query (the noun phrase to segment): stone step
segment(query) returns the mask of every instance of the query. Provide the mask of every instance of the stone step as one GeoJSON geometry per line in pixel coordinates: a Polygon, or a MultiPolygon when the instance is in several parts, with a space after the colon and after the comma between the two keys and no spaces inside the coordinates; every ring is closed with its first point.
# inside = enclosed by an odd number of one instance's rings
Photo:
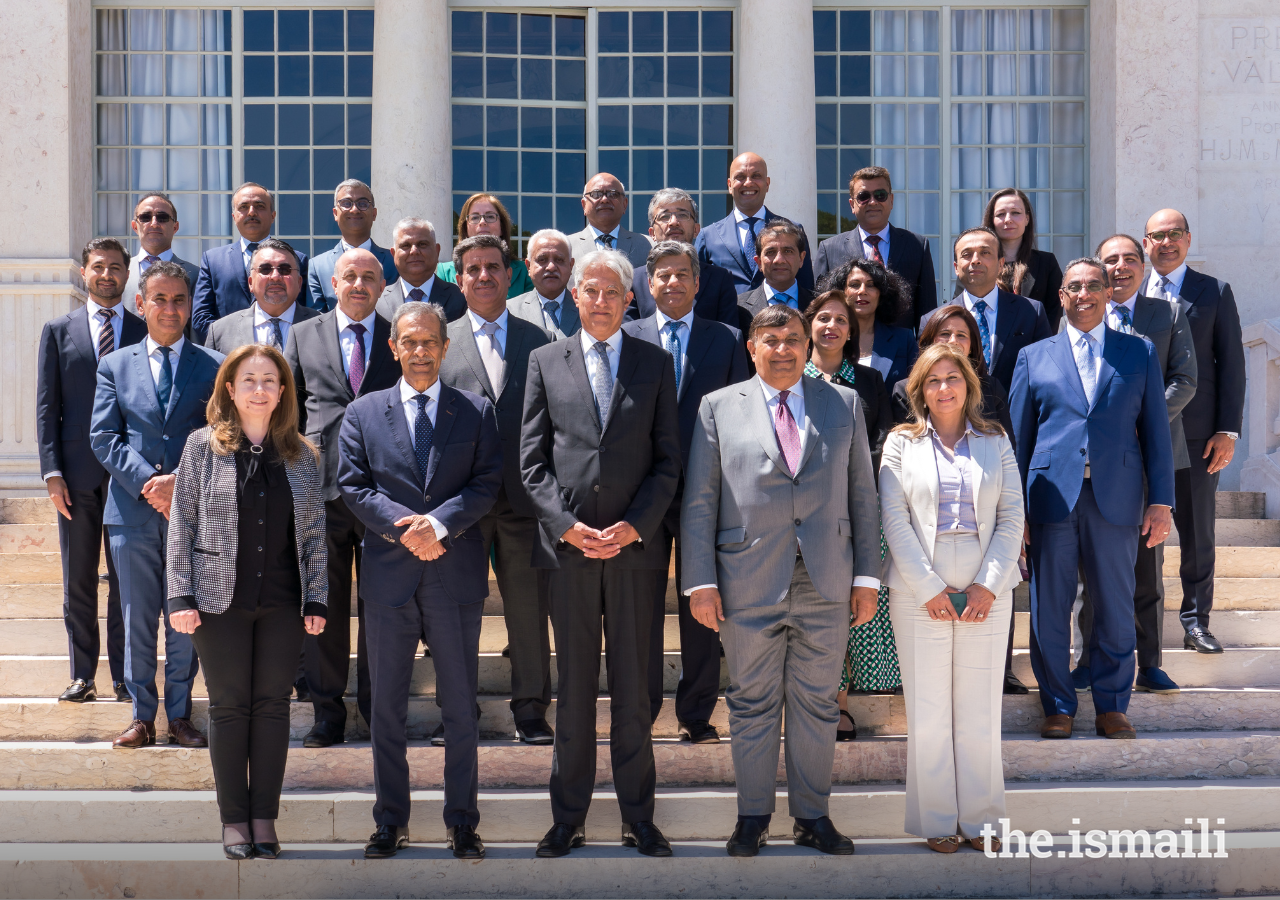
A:
{"type": "Polygon", "coordinates": [[[46,497],[10,497],[0,498],[0,524],[56,524],[58,514],[50,499],[46,497]]]}
{"type": "MultiPolygon", "coordinates": [[[[1280,647],[1280,610],[1256,610],[1225,608],[1215,608],[1211,618],[1211,631],[1225,647],[1280,647]]],[[[1167,650],[1183,649],[1184,632],[1176,605],[1178,598],[1167,595],[1162,645],[1167,650]]],[[[1016,611],[1015,615],[1015,649],[1029,648],[1030,612],[1016,611]]],[[[0,636],[0,646],[4,646],[4,639],[0,636]]]]}
{"type": "MultiPolygon", "coordinates": [[[[1233,546],[1280,546],[1280,520],[1268,520],[1258,518],[1218,518],[1215,523],[1215,542],[1218,547],[1233,546]]],[[[1165,547],[1180,546],[1180,540],[1176,527],[1171,532],[1165,547]]]]}
{"type": "Polygon", "coordinates": [[[39,524],[0,524],[0,553],[47,552],[59,552],[59,544],[58,527],[56,523],[43,523],[39,524]]]}
{"type": "MultiPolygon", "coordinates": [[[[1190,650],[1163,650],[1161,668],[1181,687],[1247,688],[1280,685],[1280,648],[1270,647],[1228,648],[1221,654],[1203,654],[1190,650]]],[[[1030,665],[1029,651],[1014,649],[1013,670],[1026,686],[1037,684],[1030,665]]]]}
{"type": "Polygon", "coordinates": [[[1217,491],[1215,498],[1216,504],[1215,515],[1217,519],[1263,519],[1265,515],[1265,506],[1266,496],[1264,492],[1224,491],[1217,491]]]}
{"type": "MultiPolygon", "coordinates": [[[[1217,548],[1215,567],[1215,578],[1280,578],[1280,546],[1250,547],[1239,547],[1225,546],[1220,543],[1217,548]]],[[[1164,556],[1164,574],[1166,578],[1178,576],[1180,561],[1180,547],[1167,547],[1164,556]]]]}

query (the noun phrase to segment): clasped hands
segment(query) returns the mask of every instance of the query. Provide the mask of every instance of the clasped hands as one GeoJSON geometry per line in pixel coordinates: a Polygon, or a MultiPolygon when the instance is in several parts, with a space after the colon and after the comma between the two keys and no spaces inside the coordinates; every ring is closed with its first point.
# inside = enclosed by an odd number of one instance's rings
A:
{"type": "Polygon", "coordinates": [[[985,621],[996,598],[990,590],[981,584],[974,583],[962,591],[949,587],[928,601],[925,605],[931,619],[942,621],[958,621],[972,623],[981,623],[985,621]],[[948,593],[965,593],[967,597],[967,604],[963,613],[957,615],[948,593]]]}
{"type": "Polygon", "coordinates": [[[581,522],[577,522],[561,536],[561,540],[579,549],[588,559],[608,559],[618,555],[622,548],[640,539],[638,532],[627,521],[620,521],[602,530],[594,529],[581,522]]]}
{"type": "Polygon", "coordinates": [[[143,485],[141,495],[153,508],[164,516],[166,520],[170,518],[170,510],[176,474],[153,476],[143,485]]]}
{"type": "Polygon", "coordinates": [[[418,558],[425,561],[434,561],[444,554],[447,548],[443,545],[426,515],[412,515],[401,518],[393,524],[398,528],[406,528],[400,539],[401,543],[418,558]]]}

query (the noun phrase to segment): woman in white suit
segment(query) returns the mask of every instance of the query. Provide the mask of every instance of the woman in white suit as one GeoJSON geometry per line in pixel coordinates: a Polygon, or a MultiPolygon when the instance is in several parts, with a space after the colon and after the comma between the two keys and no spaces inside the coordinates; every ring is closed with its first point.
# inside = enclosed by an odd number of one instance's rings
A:
{"type": "Polygon", "coordinates": [[[982,850],[981,829],[1005,815],[1001,741],[1001,707],[1005,652],[1024,518],[1021,483],[1013,450],[1000,425],[981,416],[981,384],[968,359],[945,344],[935,344],[923,350],[907,381],[914,422],[895,427],[884,447],[880,477],[883,528],[889,550],[889,606],[903,678],[909,736],[905,831],[926,838],[931,850],[954,853],[965,841],[982,850]]]}

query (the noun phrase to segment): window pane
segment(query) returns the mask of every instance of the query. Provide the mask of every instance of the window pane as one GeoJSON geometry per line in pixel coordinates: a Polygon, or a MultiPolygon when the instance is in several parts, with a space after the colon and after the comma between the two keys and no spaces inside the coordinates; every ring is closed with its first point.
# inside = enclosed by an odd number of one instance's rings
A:
{"type": "Polygon", "coordinates": [[[461,52],[478,53],[483,52],[483,14],[479,12],[460,11],[454,10],[452,14],[452,24],[451,31],[453,52],[457,53],[461,52]]]}
{"type": "MultiPolygon", "coordinates": [[[[731,158],[732,151],[728,149],[721,150],[702,150],[702,184],[703,190],[724,190],[727,185],[729,165],[731,158]]],[[[715,218],[721,218],[722,213],[715,218]]],[[[706,204],[704,200],[704,208],[706,204]]]]}
{"type": "Polygon", "coordinates": [[[1019,67],[1019,83],[1020,93],[1025,96],[1049,95],[1049,54],[1025,54],[1018,57],[1019,67]]]}
{"type": "Polygon", "coordinates": [[[1061,96],[1083,96],[1085,92],[1085,58],[1083,54],[1056,54],[1054,58],[1054,94],[1061,96]]]}
{"type": "Polygon", "coordinates": [[[310,94],[309,57],[299,55],[285,56],[278,56],[279,96],[306,96],[310,94]]]}
{"type": "Polygon", "coordinates": [[[857,56],[841,55],[840,60],[840,96],[871,96],[870,56],[857,56]]]}
{"type": "Polygon", "coordinates": [[[273,11],[247,10],[243,13],[244,38],[244,51],[272,51],[276,50],[275,41],[275,15],[273,11]]]}
{"type": "Polygon", "coordinates": [[[373,68],[371,55],[347,56],[347,97],[370,97],[372,93],[372,76],[373,68]]]}
{"type": "Polygon", "coordinates": [[[343,12],[339,10],[317,10],[312,13],[312,26],[313,30],[312,47],[314,51],[327,51],[340,52],[344,50],[344,35],[343,12]]]}
{"type": "Polygon", "coordinates": [[[1017,49],[1016,42],[1016,17],[1018,13],[1014,10],[1006,9],[1002,10],[988,10],[987,15],[987,36],[986,50],[991,51],[1009,51],[1017,49]]]}
{"type": "Polygon", "coordinates": [[[453,150],[453,189],[470,193],[482,190],[484,186],[483,169],[483,151],[477,150],[453,150]]]}
{"type": "Polygon", "coordinates": [[[488,145],[502,147],[517,147],[517,119],[518,111],[516,107],[506,107],[490,106],[486,108],[488,145]]]}
{"type": "Polygon", "coordinates": [[[668,52],[697,52],[699,47],[699,17],[696,11],[672,11],[667,12],[668,40],[667,48],[668,52]]]}
{"type": "Polygon", "coordinates": [[[585,18],[557,15],[555,21],[556,45],[556,55],[561,56],[580,57],[585,56],[585,18]]]}
{"type": "Polygon", "coordinates": [[[934,56],[909,56],[908,61],[907,76],[907,95],[914,97],[935,97],[939,96],[938,77],[938,58],[934,56]]]}
{"type": "Polygon", "coordinates": [[[732,52],[733,48],[732,37],[732,11],[703,11],[702,16],[702,52],[710,53],[732,52]]]}
{"type": "Polygon", "coordinates": [[[665,186],[664,167],[664,151],[655,149],[638,149],[633,151],[632,156],[633,171],[632,176],[632,190],[645,191],[653,191],[658,190],[665,186]]]}
{"type": "Polygon", "coordinates": [[[598,138],[600,146],[626,146],[630,144],[629,119],[629,108],[625,106],[599,107],[598,113],[599,129],[598,138]]]}
{"type": "Polygon", "coordinates": [[[638,97],[663,97],[665,77],[663,57],[657,56],[638,56],[632,58],[633,96],[638,97]]]}
{"type": "Polygon", "coordinates": [[[506,98],[513,99],[517,98],[517,74],[518,64],[516,59],[500,57],[485,57],[486,67],[487,87],[485,96],[489,98],[506,98]]]}
{"type": "Polygon", "coordinates": [[[347,152],[348,161],[347,172],[347,177],[355,178],[368,183],[372,183],[371,170],[371,152],[367,149],[350,148],[347,152]]]}
{"type": "Polygon", "coordinates": [[[951,152],[951,180],[953,188],[981,189],[982,185],[982,150],[978,148],[954,148],[951,152]]]}
{"type": "Polygon", "coordinates": [[[905,49],[906,39],[906,11],[878,10],[874,14],[874,50],[879,51],[901,51],[905,49]]]}
{"type": "Polygon", "coordinates": [[[665,184],[692,192],[697,191],[699,184],[699,169],[698,150],[669,150],[667,154],[668,176],[665,184]]]}
{"type": "Polygon", "coordinates": [[[311,233],[322,236],[336,236],[340,233],[332,212],[332,195],[327,193],[319,193],[312,196],[313,210],[313,219],[311,233]]]}
{"type": "Polygon", "coordinates": [[[908,135],[908,143],[915,145],[935,145],[939,143],[940,130],[939,125],[939,109],[937,105],[921,104],[907,105],[908,135]]]}
{"type": "Polygon", "coordinates": [[[1016,76],[1016,56],[1012,54],[987,55],[987,94],[994,96],[1007,96],[1016,95],[1017,91],[1016,76]]]}
{"type": "Polygon", "coordinates": [[[1019,148],[1019,176],[1017,184],[1024,189],[1043,188],[1048,188],[1050,184],[1049,164],[1050,158],[1049,148],[1019,148]]]}
{"type": "MultiPolygon", "coordinates": [[[[202,233],[206,235],[229,235],[231,230],[231,221],[230,198],[225,195],[202,195],[200,220],[202,233]]],[[[269,182],[260,182],[267,186],[269,182]]]]}
{"type": "Polygon", "coordinates": [[[935,149],[914,149],[908,149],[908,174],[907,185],[910,190],[938,190],[940,179],[939,150],[935,149]]]}
{"type": "Polygon", "coordinates": [[[522,99],[551,100],[553,95],[552,86],[552,59],[520,59],[521,95],[522,99]]]}
{"type": "Polygon", "coordinates": [[[131,186],[136,190],[164,190],[164,151],[159,149],[132,150],[132,169],[131,186]]]}
{"type": "Polygon", "coordinates": [[[201,57],[203,73],[203,96],[231,97],[232,83],[232,57],[228,55],[205,55],[201,57]]]}
{"type": "Polygon", "coordinates": [[[313,143],[317,145],[343,145],[345,141],[345,129],[344,125],[345,113],[344,106],[339,104],[317,104],[312,107],[314,136],[313,143]]]}
{"type": "MultiPolygon", "coordinates": [[[[308,190],[310,186],[310,152],[304,149],[280,149],[278,153],[279,162],[280,190],[308,190]]],[[[304,233],[306,228],[298,229],[291,229],[291,233],[304,233]]]]}
{"type": "Polygon", "coordinates": [[[815,96],[837,96],[837,73],[838,57],[833,55],[827,56],[820,55],[814,57],[815,77],[815,96]]]}
{"type": "Polygon", "coordinates": [[[108,145],[122,145],[128,143],[127,128],[127,106],[123,104],[98,104],[98,143],[108,145]]]}
{"type": "Polygon", "coordinates": [[[1015,117],[1015,105],[1011,103],[1001,103],[997,104],[988,104],[988,132],[987,141],[992,144],[1011,144],[1016,142],[1015,117]]]}
{"type": "Polygon", "coordinates": [[[98,154],[98,173],[97,186],[99,190],[128,190],[128,151],[124,149],[99,149],[98,154]]]}
{"type": "Polygon", "coordinates": [[[827,190],[839,188],[841,179],[838,163],[838,151],[834,148],[819,148],[816,152],[817,187],[821,190],[827,190]]]}
{"type": "MultiPolygon", "coordinates": [[[[547,108],[533,107],[525,107],[521,113],[521,146],[526,147],[553,148],[552,110],[547,108]]],[[[455,133],[455,143],[459,142],[455,133]]]]}
{"type": "Polygon", "coordinates": [[[834,104],[817,104],[816,109],[816,143],[820,145],[827,144],[836,144],[838,135],[838,107],[834,104]]]}
{"type": "Polygon", "coordinates": [[[562,193],[580,194],[586,182],[586,159],[585,154],[556,152],[555,156],[556,176],[556,191],[562,193]]]}
{"type": "Polygon", "coordinates": [[[199,96],[199,58],[194,55],[168,55],[166,59],[166,68],[167,92],[169,96],[199,96]]]}
{"type": "Polygon", "coordinates": [[[125,71],[125,55],[98,55],[97,60],[97,93],[101,96],[123,96],[127,94],[125,71]]]}
{"type": "Polygon", "coordinates": [[[1084,142],[1084,132],[1085,128],[1083,103],[1055,103],[1053,107],[1053,123],[1054,140],[1061,144],[1078,144],[1084,142]]]}
{"type": "Polygon", "coordinates": [[[908,228],[918,233],[927,234],[937,234],[941,231],[940,198],[937,193],[912,193],[907,196],[908,204],[908,228]]]}
{"type": "Polygon", "coordinates": [[[165,92],[164,57],[159,54],[135,54],[130,56],[130,93],[134,96],[163,96],[165,92]]]}
{"type": "Polygon", "coordinates": [[[157,50],[163,50],[163,26],[162,11],[157,9],[149,9],[138,10],[130,10],[129,19],[129,49],[133,51],[157,50]]]}
{"type": "Polygon", "coordinates": [[[871,15],[869,11],[861,10],[846,10],[840,12],[840,51],[867,51],[871,49],[871,15]]]}
{"type": "Polygon", "coordinates": [[[521,53],[528,55],[550,56],[552,52],[552,15],[526,14],[520,15],[521,45],[521,53]]]}
{"type": "Polygon", "coordinates": [[[938,48],[938,12],[933,10],[913,10],[908,13],[907,49],[913,51],[936,52],[938,48]]]}
{"type": "Polygon", "coordinates": [[[625,12],[600,12],[598,16],[598,53],[624,53],[630,51],[629,30],[629,14],[625,12]]]}
{"type": "Polygon", "coordinates": [[[282,236],[305,235],[310,234],[310,194],[286,194],[279,197],[279,215],[277,221],[277,230],[282,236]]]}
{"type": "Polygon", "coordinates": [[[160,145],[164,143],[164,132],[165,128],[163,104],[132,104],[130,117],[132,122],[131,143],[135,145],[160,145]]]}
{"type": "Polygon", "coordinates": [[[231,51],[231,10],[205,10],[200,13],[202,30],[201,49],[208,51],[231,51]]]}
{"type": "Polygon", "coordinates": [[[1053,208],[1053,231],[1060,234],[1082,233],[1084,229],[1084,193],[1062,192],[1055,192],[1054,197],[1053,208]]]}
{"type": "Polygon", "coordinates": [[[543,191],[548,190],[552,180],[552,154],[548,152],[525,152],[521,154],[522,172],[522,184],[525,191],[543,191]]]}
{"type": "Polygon", "coordinates": [[[1086,9],[1059,9],[1053,11],[1054,27],[1054,35],[1053,50],[1087,50],[1086,25],[1086,9]]]}
{"type": "Polygon", "coordinates": [[[483,59],[478,57],[453,56],[452,61],[452,96],[457,97],[471,97],[478,98],[483,96],[483,59]]]}
{"type": "Polygon", "coordinates": [[[629,150],[613,150],[605,151],[601,150],[598,154],[599,171],[612,174],[619,180],[625,183],[630,182],[629,169],[629,150]]]}
{"type": "Polygon", "coordinates": [[[1050,131],[1050,106],[1046,103],[1024,103],[1019,105],[1019,142],[1025,144],[1046,144],[1051,142],[1050,131]]]}
{"type": "Polygon", "coordinates": [[[1085,181],[1084,150],[1080,148],[1053,148],[1053,188],[1085,188],[1085,181]]]}
{"type": "Polygon", "coordinates": [[[983,93],[982,88],[982,56],[975,54],[952,56],[952,94],[959,96],[979,96],[983,93]]]}
{"type": "Polygon", "coordinates": [[[632,14],[632,25],[633,31],[632,52],[661,53],[664,49],[664,13],[660,11],[637,11],[632,14]]]}
{"type": "Polygon", "coordinates": [[[228,190],[232,189],[231,150],[203,150],[202,188],[210,190],[228,190]]]}
{"type": "Polygon", "coordinates": [[[875,131],[876,143],[880,145],[900,145],[906,143],[906,115],[905,106],[901,104],[876,104],[875,109],[876,126],[875,131]]]}
{"type": "Polygon", "coordinates": [[[490,54],[516,54],[518,50],[517,41],[517,14],[487,12],[486,17],[486,52],[490,54]]]}
{"type": "Polygon", "coordinates": [[[556,94],[556,99],[562,101],[585,101],[585,61],[581,60],[555,60],[556,94]]]}
{"type": "Polygon", "coordinates": [[[372,104],[349,104],[347,108],[348,126],[348,143],[354,145],[367,145],[371,143],[371,120],[372,104]]]}
{"type": "Polygon", "coordinates": [[[484,108],[480,106],[454,105],[452,109],[452,125],[453,141],[455,145],[461,145],[482,146],[484,142],[483,129],[484,108]]]}
{"type": "Polygon", "coordinates": [[[663,141],[663,118],[664,106],[634,106],[633,111],[633,120],[632,143],[636,145],[661,145],[663,141]]]}
{"type": "Polygon", "coordinates": [[[699,61],[697,57],[668,57],[667,86],[667,97],[698,97],[699,80],[698,75],[699,61]]]}
{"type": "MultiPolygon", "coordinates": [[[[313,180],[312,187],[319,190],[331,190],[345,178],[344,151],[340,149],[316,149],[313,153],[313,180]]],[[[325,209],[332,209],[332,197],[328,196],[325,209]]],[[[336,225],[332,231],[316,231],[321,234],[336,233],[336,225]]],[[[332,222],[331,214],[328,221],[332,222]]]]}
{"type": "Polygon", "coordinates": [[[1019,50],[1050,50],[1050,10],[1021,10],[1018,15],[1019,43],[1019,50]]]}
{"type": "Polygon", "coordinates": [[[626,97],[630,96],[629,85],[629,59],[625,57],[607,57],[601,56],[599,60],[599,97],[626,97]]]}
{"type": "Polygon", "coordinates": [[[277,16],[277,49],[281,51],[296,51],[305,52],[310,49],[309,20],[309,14],[304,10],[280,10],[277,16]]]}
{"type": "Polygon", "coordinates": [[[964,144],[977,144],[982,142],[982,105],[974,103],[957,103],[952,105],[952,131],[951,138],[953,143],[964,144]]]}
{"type": "Polygon", "coordinates": [[[981,51],[983,47],[983,14],[981,10],[952,10],[952,51],[981,51]]]}
{"type": "Polygon", "coordinates": [[[96,50],[113,50],[122,51],[126,49],[126,23],[127,11],[122,9],[98,9],[96,13],[96,50]]]}
{"type": "Polygon", "coordinates": [[[275,106],[268,104],[245,104],[244,109],[244,139],[246,145],[273,145],[275,141],[275,119],[276,115],[275,106]]]}
{"type": "MultiPolygon", "coordinates": [[[[841,187],[847,190],[848,183],[853,173],[872,164],[872,151],[868,148],[846,148],[840,150],[840,175],[841,187]]],[[[901,166],[894,165],[890,171],[901,171],[901,166]]]]}
{"type": "Polygon", "coordinates": [[[988,151],[987,188],[996,189],[1016,184],[1015,159],[1015,150],[1011,148],[993,148],[988,151]]]}
{"type": "Polygon", "coordinates": [[[200,124],[199,106],[195,104],[169,104],[168,109],[168,143],[172,145],[198,145],[200,141],[200,124]]]}
{"type": "Polygon", "coordinates": [[[585,149],[586,145],[585,109],[556,109],[556,140],[558,149],[585,149]]]}
{"type": "Polygon", "coordinates": [[[905,57],[892,55],[874,57],[875,63],[875,96],[906,96],[906,74],[905,57]]]}
{"type": "Polygon", "coordinates": [[[245,96],[257,96],[268,97],[275,96],[275,58],[268,56],[245,56],[243,61],[244,75],[244,88],[245,96]]]}
{"type": "Polygon", "coordinates": [[[870,144],[872,140],[872,131],[871,124],[872,108],[871,104],[840,104],[840,144],[870,144]]]}
{"type": "Polygon", "coordinates": [[[492,192],[515,192],[519,191],[518,180],[518,154],[513,151],[486,151],[486,164],[487,168],[485,185],[485,189],[492,192]]]}
{"type": "Polygon", "coordinates": [[[813,10],[814,51],[835,51],[837,47],[837,13],[832,10],[813,10]]]}
{"type": "Polygon", "coordinates": [[[275,152],[271,150],[245,150],[244,155],[244,175],[246,180],[260,183],[269,190],[274,190],[276,186],[275,171],[275,152]]]}
{"type": "Polygon", "coordinates": [[[347,14],[348,28],[347,38],[348,52],[372,52],[374,48],[374,10],[349,10],[347,14]]]}
{"type": "Polygon", "coordinates": [[[340,97],[344,95],[344,73],[343,56],[318,56],[312,57],[313,65],[313,95],[318,96],[331,96],[340,97]]]}
{"type": "Polygon", "coordinates": [[[283,145],[306,145],[310,143],[310,106],[303,104],[281,104],[278,108],[279,136],[279,143],[283,145]]]}
{"type": "Polygon", "coordinates": [[[668,145],[687,146],[697,145],[698,141],[698,121],[699,107],[692,105],[673,105],[667,107],[667,141],[668,145]]]}

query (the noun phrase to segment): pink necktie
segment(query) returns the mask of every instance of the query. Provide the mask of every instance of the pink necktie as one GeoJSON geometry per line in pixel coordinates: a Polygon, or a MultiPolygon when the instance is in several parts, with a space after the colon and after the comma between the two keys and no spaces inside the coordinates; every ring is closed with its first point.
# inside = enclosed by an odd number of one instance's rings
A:
{"type": "Polygon", "coordinates": [[[797,425],[787,403],[790,392],[785,390],[779,393],[777,405],[774,416],[775,433],[789,472],[794,475],[799,464],[801,455],[800,440],[797,425]]]}

